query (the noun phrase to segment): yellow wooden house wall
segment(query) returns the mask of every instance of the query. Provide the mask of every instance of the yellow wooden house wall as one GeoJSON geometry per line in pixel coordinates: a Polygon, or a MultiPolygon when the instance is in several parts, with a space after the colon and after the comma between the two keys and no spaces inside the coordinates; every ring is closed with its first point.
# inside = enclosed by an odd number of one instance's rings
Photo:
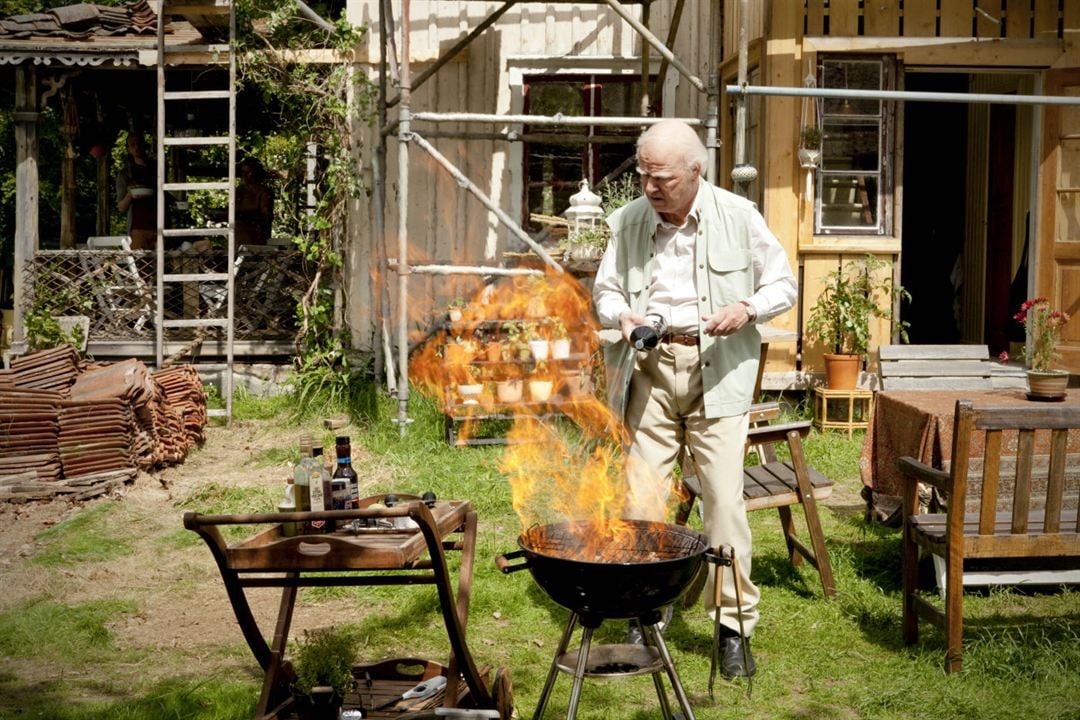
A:
{"type": "MultiPolygon", "coordinates": [[[[1080,65],[1075,37],[1080,27],[1080,3],[1065,3],[1061,10],[1055,0],[1037,0],[1033,3],[993,3],[980,3],[985,13],[977,12],[970,0],[906,0],[901,8],[898,0],[777,0],[767,3],[753,3],[748,19],[750,68],[758,68],[761,85],[799,86],[816,65],[817,52],[894,53],[903,64],[966,68],[1024,67],[1032,70],[1080,65]]],[[[805,182],[796,157],[802,100],[774,96],[763,99],[762,127],[767,128],[758,156],[747,159],[758,168],[763,187],[761,208],[771,228],[785,242],[800,268],[800,300],[797,311],[777,320],[783,327],[804,323],[827,275],[851,261],[871,254],[899,268],[902,230],[902,132],[897,128],[893,232],[879,237],[813,236],[813,198],[803,198],[805,182]]],[[[766,371],[775,373],[800,367],[804,372],[821,373],[824,348],[807,342],[797,359],[795,344],[772,347],[766,371]]],[[[739,12],[725,13],[721,67],[722,85],[735,83],[739,12]]],[[[970,277],[979,277],[985,259],[975,252],[986,244],[974,235],[964,240],[970,277]]],[[[728,173],[732,164],[733,129],[729,116],[722,113],[722,168],[728,173]]],[[[1030,153],[1038,149],[1024,148],[1016,167],[1024,170],[1016,194],[1031,193],[1030,153]]],[[[892,340],[893,327],[879,321],[872,328],[872,348],[892,340]]],[[[981,332],[981,315],[969,317],[963,331],[966,338],[976,339],[981,332]]],[[[1014,231],[1014,261],[1018,262],[1023,237],[1021,213],[1014,231]]],[[[972,283],[965,289],[975,307],[981,307],[982,284],[972,283]]],[[[1033,118],[1030,112],[1018,113],[1018,132],[1029,132],[1033,118]]],[[[977,143],[985,127],[976,112],[971,143],[977,143]]],[[[979,81],[992,93],[993,75],[979,81]]],[[[986,209],[974,204],[967,209],[974,216],[986,209]]],[[[984,184],[977,167],[971,181],[984,184]]],[[[903,104],[897,107],[897,122],[902,124],[903,104]]],[[[727,107],[731,99],[724,97],[720,107],[727,107]]]]}

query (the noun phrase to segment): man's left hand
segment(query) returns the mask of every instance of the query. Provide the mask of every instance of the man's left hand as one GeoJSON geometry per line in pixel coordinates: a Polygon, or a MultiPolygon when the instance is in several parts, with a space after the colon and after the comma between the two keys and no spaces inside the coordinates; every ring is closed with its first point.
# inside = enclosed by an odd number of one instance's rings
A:
{"type": "Polygon", "coordinates": [[[726,336],[735,333],[748,323],[749,318],[746,306],[740,303],[733,303],[721,307],[715,314],[702,316],[705,333],[712,336],[726,336]]]}

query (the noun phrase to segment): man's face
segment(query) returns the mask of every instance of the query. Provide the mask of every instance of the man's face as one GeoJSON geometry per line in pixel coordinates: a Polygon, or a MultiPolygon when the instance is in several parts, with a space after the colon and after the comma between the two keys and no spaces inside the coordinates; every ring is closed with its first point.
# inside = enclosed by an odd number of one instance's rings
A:
{"type": "Polygon", "coordinates": [[[655,211],[667,220],[682,221],[692,206],[697,193],[700,170],[697,166],[689,169],[682,158],[672,160],[667,153],[660,152],[654,143],[639,148],[637,170],[642,183],[643,191],[655,211]]]}

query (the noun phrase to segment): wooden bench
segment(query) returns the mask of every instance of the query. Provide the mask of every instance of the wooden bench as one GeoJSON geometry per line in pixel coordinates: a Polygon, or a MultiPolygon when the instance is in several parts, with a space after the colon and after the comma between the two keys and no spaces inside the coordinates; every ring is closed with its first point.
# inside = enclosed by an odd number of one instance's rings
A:
{"type": "MultiPolygon", "coordinates": [[[[804,557],[817,570],[826,596],[835,598],[835,586],[816,503],[831,494],[834,483],[806,463],[802,440],[810,431],[811,421],[804,421],[771,425],[764,424],[779,417],[779,405],[774,402],[754,405],[750,412],[751,427],[748,433],[747,445],[755,450],[762,463],[745,467],[743,496],[747,512],[775,508],[779,514],[790,561],[797,566],[804,557]],[[810,541],[809,547],[799,538],[790,507],[797,504],[802,505],[810,541]],[[786,443],[790,453],[790,461],[779,461],[774,446],[781,442],[786,443]]],[[[675,521],[685,523],[694,500],[700,493],[700,486],[692,460],[684,465],[683,484],[690,498],[682,505],[675,521]]]]}
{"type": "Polygon", "coordinates": [[[951,472],[934,469],[910,457],[900,458],[899,466],[906,476],[903,505],[903,638],[908,645],[918,641],[920,618],[944,630],[946,637],[946,668],[949,672],[961,670],[963,615],[962,595],[964,561],[1006,565],[1022,560],[1026,566],[1042,562],[1066,569],[1080,568],[1080,529],[1075,508],[1065,508],[1065,477],[1068,430],[1080,427],[1080,405],[1032,403],[1028,406],[973,408],[971,401],[959,400],[955,409],[951,472]],[[920,549],[944,557],[946,568],[943,610],[920,594],[918,565],[920,549]],[[999,512],[999,485],[1002,479],[1002,436],[1005,431],[1017,432],[1017,450],[1010,512],[999,512]],[[964,512],[974,499],[967,498],[971,437],[973,432],[986,432],[981,489],[975,512],[964,512]],[[1036,452],[1036,432],[1049,434],[1049,469],[1044,502],[1032,497],[1032,473],[1036,452]],[[943,513],[918,514],[918,482],[931,484],[948,498],[948,509],[943,513]],[[1042,503],[1042,510],[1030,509],[1042,503]]]}
{"type": "Polygon", "coordinates": [[[881,385],[883,390],[990,389],[993,365],[990,361],[988,347],[984,345],[911,345],[898,344],[879,346],[879,364],[881,385]]]}

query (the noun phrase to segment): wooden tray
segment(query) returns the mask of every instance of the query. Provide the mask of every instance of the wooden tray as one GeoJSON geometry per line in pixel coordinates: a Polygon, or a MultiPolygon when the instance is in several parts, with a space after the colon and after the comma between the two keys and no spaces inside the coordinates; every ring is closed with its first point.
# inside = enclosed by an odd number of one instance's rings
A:
{"type": "MultiPolygon", "coordinates": [[[[232,570],[270,572],[369,570],[410,567],[427,551],[426,541],[419,529],[365,528],[355,532],[340,530],[333,533],[287,537],[282,535],[279,523],[243,541],[228,546],[225,553],[227,566],[232,570]]],[[[470,505],[464,501],[437,501],[430,509],[442,536],[463,524],[470,505]]],[[[341,511],[343,518],[359,517],[364,518],[385,517],[386,510],[341,511]]],[[[315,513],[287,513],[299,519],[315,513]]]]}

